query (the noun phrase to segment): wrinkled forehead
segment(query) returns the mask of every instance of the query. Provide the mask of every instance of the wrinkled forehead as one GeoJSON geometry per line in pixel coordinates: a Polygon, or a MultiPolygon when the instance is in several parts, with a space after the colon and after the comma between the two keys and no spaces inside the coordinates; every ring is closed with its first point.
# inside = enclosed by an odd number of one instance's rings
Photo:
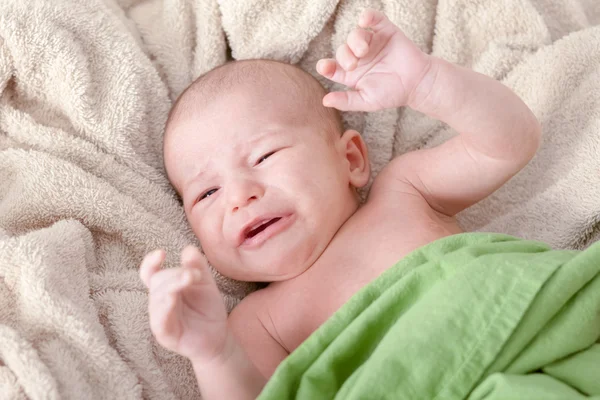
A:
{"type": "Polygon", "coordinates": [[[198,141],[208,144],[212,142],[221,143],[226,133],[237,132],[237,135],[226,135],[230,144],[235,144],[236,140],[247,140],[267,126],[275,125],[280,126],[298,126],[310,121],[314,121],[309,104],[300,96],[290,92],[289,88],[272,86],[268,87],[257,85],[243,84],[225,93],[221,93],[208,101],[188,102],[175,123],[171,128],[165,143],[165,147],[188,141],[193,137],[198,141]]]}
{"type": "Polygon", "coordinates": [[[245,84],[217,96],[208,102],[191,102],[181,114],[165,139],[164,149],[165,165],[170,180],[179,192],[187,176],[217,152],[221,152],[225,149],[239,149],[251,146],[259,140],[265,138],[271,132],[295,130],[311,124],[317,116],[311,115],[311,109],[304,99],[290,92],[290,88],[273,86],[269,87],[245,84]]]}
{"type": "Polygon", "coordinates": [[[245,81],[220,92],[207,94],[200,94],[186,103],[179,115],[178,122],[174,131],[180,131],[183,126],[200,122],[228,125],[238,123],[254,123],[262,124],[269,121],[280,122],[285,121],[289,123],[300,122],[309,118],[310,107],[313,99],[293,80],[276,76],[270,80],[255,80],[245,81]]]}

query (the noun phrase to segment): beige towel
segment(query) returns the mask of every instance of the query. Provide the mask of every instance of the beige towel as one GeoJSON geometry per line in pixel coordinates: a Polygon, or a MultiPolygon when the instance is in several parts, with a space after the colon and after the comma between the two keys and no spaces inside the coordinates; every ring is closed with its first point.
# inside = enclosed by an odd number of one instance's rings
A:
{"type": "MultiPolygon", "coordinates": [[[[187,243],[196,243],[163,172],[160,135],[170,104],[196,76],[227,60],[226,38],[236,59],[264,57],[297,63],[314,74],[315,60],[330,56],[354,26],[361,9],[368,5],[384,10],[422,49],[500,79],[521,95],[539,117],[544,128],[544,143],[533,163],[496,194],[459,216],[466,229],[491,230],[544,240],[557,247],[581,248],[597,237],[600,211],[600,31],[600,7],[596,0],[403,0],[282,2],[275,0],[86,0],[37,1],[3,0],[0,4],[0,397],[12,399],[155,398],[160,399],[195,398],[199,395],[189,363],[157,346],[149,331],[146,311],[147,297],[136,271],[144,253],[158,246],[168,249],[167,267],[176,265],[179,250],[187,243]]],[[[363,132],[369,145],[375,173],[395,154],[439,143],[454,133],[441,124],[409,110],[389,110],[371,114],[345,114],[346,124],[363,132]]],[[[253,286],[218,278],[229,309],[253,286]]]]}

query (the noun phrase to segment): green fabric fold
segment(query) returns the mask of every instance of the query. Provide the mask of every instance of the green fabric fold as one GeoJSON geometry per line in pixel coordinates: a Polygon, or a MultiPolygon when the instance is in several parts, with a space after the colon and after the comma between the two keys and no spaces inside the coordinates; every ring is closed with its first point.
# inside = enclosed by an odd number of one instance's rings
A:
{"type": "Polygon", "coordinates": [[[552,250],[547,245],[499,234],[466,233],[443,238],[414,251],[356,294],[282,363],[261,393],[260,399],[465,399],[549,398],[576,399],[600,395],[600,347],[597,343],[600,336],[600,242],[583,251],[552,250]]]}

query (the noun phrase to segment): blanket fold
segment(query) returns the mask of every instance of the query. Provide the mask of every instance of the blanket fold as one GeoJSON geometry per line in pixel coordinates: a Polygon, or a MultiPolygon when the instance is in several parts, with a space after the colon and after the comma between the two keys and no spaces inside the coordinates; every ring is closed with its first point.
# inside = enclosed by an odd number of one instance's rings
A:
{"type": "Polygon", "coordinates": [[[582,394],[599,396],[600,356],[598,340],[600,336],[600,242],[583,252],[550,249],[547,245],[497,234],[467,233],[444,238],[415,251],[359,292],[280,365],[261,395],[260,399],[361,399],[365,398],[388,399],[482,399],[529,398],[526,393],[538,393],[537,398],[552,393],[553,398],[581,398],[582,394]]]}

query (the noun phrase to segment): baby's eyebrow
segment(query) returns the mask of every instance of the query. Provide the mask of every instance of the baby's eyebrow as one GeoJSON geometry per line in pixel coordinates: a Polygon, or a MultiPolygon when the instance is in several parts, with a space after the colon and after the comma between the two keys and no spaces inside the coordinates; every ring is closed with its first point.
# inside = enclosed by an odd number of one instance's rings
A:
{"type": "Polygon", "coordinates": [[[184,182],[184,187],[188,187],[193,183],[195,183],[201,180],[205,177],[206,173],[206,167],[204,167],[199,170],[199,172],[195,174],[189,179],[184,182]]]}
{"type": "Polygon", "coordinates": [[[271,137],[279,135],[285,127],[280,125],[271,125],[273,126],[268,126],[263,128],[256,136],[248,141],[248,143],[254,144],[264,140],[271,137]]]}
{"type": "MultiPolygon", "coordinates": [[[[270,125],[265,127],[257,134],[253,137],[249,139],[246,143],[253,146],[263,141],[276,136],[280,135],[282,131],[287,128],[285,126],[277,125],[270,125]]],[[[191,185],[206,178],[207,172],[207,164],[204,164],[199,170],[198,172],[193,175],[183,183],[183,187],[187,188],[191,185]]],[[[241,158],[246,158],[250,155],[244,155],[242,151],[238,152],[241,158]]]]}

